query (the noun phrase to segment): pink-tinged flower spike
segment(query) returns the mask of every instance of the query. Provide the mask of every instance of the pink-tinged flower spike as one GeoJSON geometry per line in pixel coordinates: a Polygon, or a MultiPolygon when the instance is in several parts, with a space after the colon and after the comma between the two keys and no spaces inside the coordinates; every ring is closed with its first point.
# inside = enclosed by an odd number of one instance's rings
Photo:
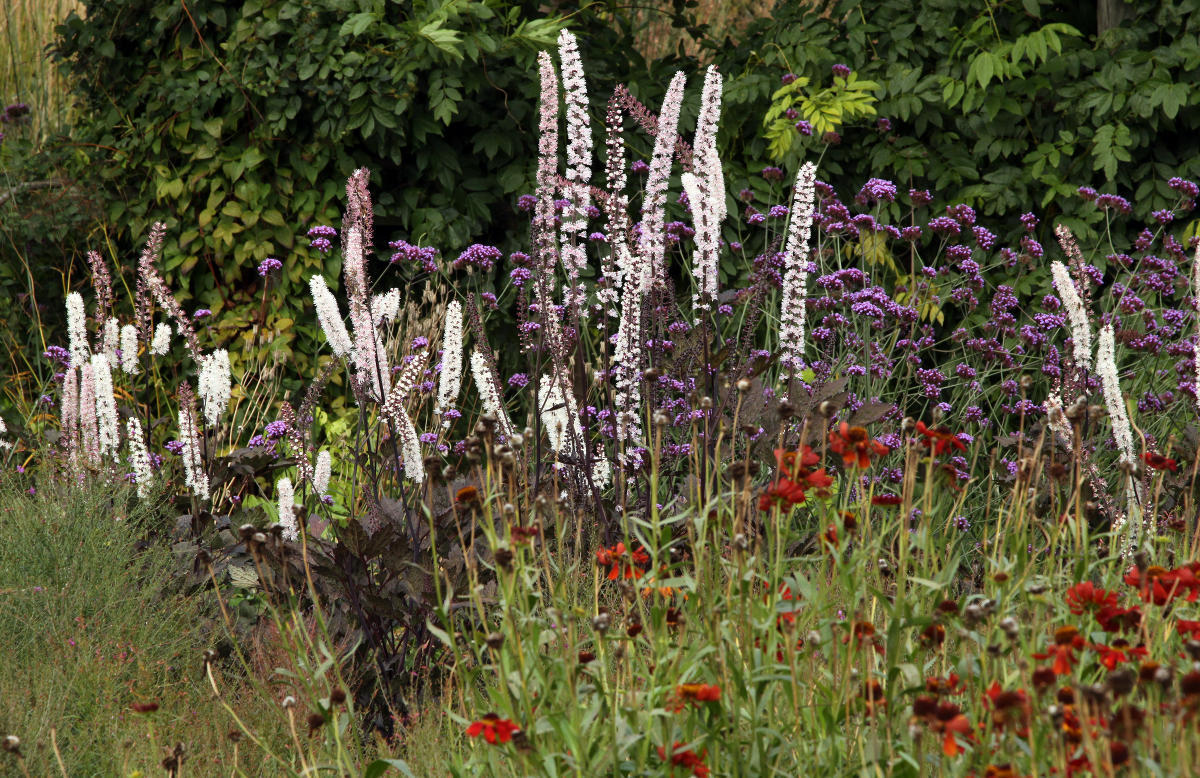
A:
{"type": "Polygon", "coordinates": [[[231,394],[231,370],[228,352],[224,349],[219,349],[202,358],[198,381],[198,390],[203,403],[204,416],[209,425],[215,425],[228,405],[231,394]]]}
{"type": "Polygon", "coordinates": [[[401,403],[406,401],[410,393],[416,384],[419,377],[423,374],[429,359],[429,349],[423,349],[411,355],[408,361],[403,366],[397,379],[396,383],[391,392],[399,394],[401,403]]]}
{"type": "Polygon", "coordinates": [[[88,251],[86,257],[90,268],[93,287],[96,294],[98,320],[105,322],[111,317],[113,306],[112,278],[107,264],[99,253],[95,251],[88,251]]]}
{"type": "Polygon", "coordinates": [[[725,192],[721,165],[716,148],[716,137],[720,116],[722,80],[714,65],[707,69],[702,95],[702,102],[695,138],[695,173],[683,172],[682,181],[688,197],[695,227],[694,277],[696,288],[693,299],[694,308],[698,311],[709,310],[718,293],[718,275],[720,224],[726,214],[725,192]]]}
{"type": "Polygon", "coordinates": [[[314,478],[314,471],[311,459],[311,453],[303,432],[300,428],[295,410],[294,410],[289,402],[283,402],[280,407],[278,419],[284,423],[289,445],[292,447],[299,481],[305,483],[312,483],[314,478]]]}
{"type": "MultiPolygon", "coordinates": [[[[447,411],[454,409],[461,387],[463,360],[463,330],[462,307],[458,300],[453,300],[447,305],[442,346],[442,362],[435,408],[435,414],[442,418],[447,411]]],[[[443,419],[443,427],[449,427],[450,419],[443,419]]]]}
{"type": "Polygon", "coordinates": [[[148,498],[153,477],[150,460],[143,431],[139,419],[135,416],[130,416],[127,421],[127,440],[129,451],[129,462],[134,476],[137,495],[142,498],[148,498]]]}
{"type": "Polygon", "coordinates": [[[160,222],[153,225],[146,247],[139,260],[139,275],[156,303],[175,321],[180,335],[184,338],[185,345],[194,360],[199,361],[200,353],[198,341],[191,320],[173,296],[155,266],[165,233],[165,225],[160,222]]]}
{"type": "Polygon", "coordinates": [[[395,418],[396,429],[400,440],[405,476],[417,484],[423,483],[425,475],[420,439],[411,418],[401,406],[395,418]]]}
{"type": "Polygon", "coordinates": [[[1135,453],[1130,421],[1120,388],[1115,356],[1115,336],[1111,322],[1101,330],[1096,355],[1096,369],[1101,381],[1101,386],[1113,430],[1114,438],[1123,460],[1130,464],[1135,464],[1137,459],[1135,453]]]}
{"type": "Polygon", "coordinates": [[[184,468],[185,484],[199,500],[207,500],[210,495],[209,480],[204,468],[200,444],[200,437],[194,407],[194,398],[190,385],[185,381],[179,389],[179,409],[178,418],[180,433],[180,440],[183,446],[181,454],[184,468]]]}
{"type": "Polygon", "coordinates": [[[100,455],[98,421],[96,411],[96,393],[92,366],[90,362],[80,367],[79,411],[78,416],[80,428],[81,449],[89,464],[93,466],[99,466],[101,460],[100,455]]]}
{"type": "Polygon", "coordinates": [[[390,371],[385,350],[372,318],[369,306],[363,249],[362,234],[357,226],[352,226],[345,231],[344,256],[344,274],[349,302],[351,324],[353,332],[353,359],[360,386],[370,389],[372,398],[380,402],[386,399],[389,383],[390,371]]]}
{"type": "MultiPolygon", "coordinates": [[[[1090,370],[1092,341],[1089,317],[1083,300],[1066,266],[1062,262],[1054,261],[1051,267],[1054,286],[1066,309],[1072,330],[1073,346],[1073,356],[1077,365],[1085,370],[1090,370]]],[[[1081,263],[1078,246],[1073,235],[1065,225],[1059,224],[1055,227],[1056,235],[1063,250],[1074,263],[1081,263]]]]}
{"type": "Polygon", "coordinates": [[[711,304],[716,298],[718,286],[718,230],[716,206],[710,195],[707,183],[693,174],[684,172],[681,179],[690,203],[695,231],[695,249],[693,257],[693,271],[695,287],[693,306],[697,312],[710,310],[711,304]]]}
{"type": "Polygon", "coordinates": [[[718,154],[716,141],[720,118],[722,97],[723,81],[715,65],[710,65],[707,70],[702,91],[701,110],[699,115],[695,139],[695,172],[705,180],[711,201],[715,206],[716,222],[718,226],[727,216],[726,193],[721,162],[718,154]]]}
{"type": "Polygon", "coordinates": [[[585,291],[579,275],[587,266],[586,250],[582,240],[587,224],[587,211],[590,204],[590,187],[592,156],[592,141],[585,79],[576,39],[570,32],[563,29],[558,40],[566,107],[567,135],[566,164],[566,198],[570,204],[563,216],[562,231],[562,261],[568,277],[568,288],[563,302],[571,312],[586,318],[585,291]]]}
{"type": "Polygon", "coordinates": [[[505,438],[511,437],[513,430],[512,424],[504,407],[502,398],[487,358],[477,349],[473,349],[471,356],[471,368],[476,388],[480,395],[485,412],[494,416],[497,420],[500,432],[505,438]]]}
{"type": "MultiPolygon", "coordinates": [[[[556,454],[569,456],[574,462],[582,462],[587,458],[586,443],[577,405],[567,377],[563,374],[553,375],[544,373],[538,387],[538,408],[543,425],[547,432],[551,449],[556,454]]],[[[584,478],[590,480],[596,489],[604,489],[611,476],[611,468],[602,451],[598,448],[592,453],[596,460],[583,467],[576,465],[576,471],[584,478]]]]}
{"type": "Polygon", "coordinates": [[[781,363],[789,380],[799,371],[803,361],[810,236],[815,202],[815,186],[816,164],[808,162],[801,167],[795,182],[785,252],[785,263],[779,337],[782,354],[781,363]]]}
{"type": "Polygon", "coordinates": [[[66,369],[60,406],[60,432],[59,447],[74,471],[78,463],[80,428],[80,371],[73,367],[66,369]]]}
{"type": "Polygon", "coordinates": [[[313,483],[314,491],[319,495],[323,495],[327,493],[331,478],[332,468],[331,454],[326,450],[321,450],[317,456],[313,478],[313,483]]]}
{"type": "Polygon", "coordinates": [[[394,322],[398,314],[400,301],[400,290],[394,288],[385,293],[373,295],[370,304],[370,308],[372,319],[377,327],[385,324],[394,322]]]}
{"type": "Polygon", "coordinates": [[[138,330],[134,324],[126,324],[121,328],[120,337],[120,367],[127,375],[136,375],[140,373],[138,358],[138,330]]]}
{"type": "Polygon", "coordinates": [[[677,72],[670,83],[661,107],[642,208],[642,233],[638,249],[640,257],[650,266],[656,285],[665,277],[664,257],[665,253],[664,230],[666,198],[674,152],[679,114],[682,103],[686,79],[682,72],[677,72]]]}
{"type": "Polygon", "coordinates": [[[103,456],[110,453],[115,455],[120,443],[119,432],[119,424],[113,388],[111,369],[107,356],[103,354],[94,354],[90,362],[94,392],[95,412],[97,423],[99,454],[103,456]]]}
{"type": "Polygon", "coordinates": [[[1113,436],[1120,454],[1119,465],[1125,471],[1127,503],[1125,512],[1117,515],[1112,524],[1112,532],[1119,537],[1118,547],[1123,558],[1129,556],[1136,546],[1142,530],[1136,485],[1132,477],[1132,468],[1138,462],[1135,454],[1130,420],[1120,388],[1115,357],[1115,337],[1113,327],[1111,322],[1102,328],[1099,335],[1096,358],[1096,371],[1100,378],[1102,391],[1112,428],[1113,436]],[[1122,532],[1128,520],[1129,533],[1122,532]]]}
{"type": "Polygon", "coordinates": [[[110,317],[103,320],[101,344],[101,351],[108,359],[110,367],[118,366],[118,350],[120,346],[120,324],[116,318],[110,317]]]}
{"type": "Polygon", "coordinates": [[[356,170],[347,180],[346,188],[348,205],[346,217],[343,221],[343,233],[351,226],[357,227],[361,236],[361,244],[364,251],[369,251],[373,244],[373,208],[369,192],[370,170],[364,167],[356,170]]]}
{"type": "Polygon", "coordinates": [[[629,218],[628,214],[629,200],[625,191],[627,183],[623,134],[623,115],[616,94],[608,102],[606,117],[606,162],[605,166],[607,195],[602,201],[610,250],[602,259],[602,277],[605,282],[596,292],[609,317],[619,317],[618,292],[622,287],[628,268],[619,268],[615,261],[621,249],[628,257],[629,218]]]}
{"type": "Polygon", "coordinates": [[[557,261],[557,244],[554,224],[555,212],[554,201],[555,197],[558,159],[558,82],[550,56],[544,50],[538,56],[541,90],[539,102],[539,157],[536,178],[537,203],[533,225],[533,241],[538,264],[542,271],[535,279],[539,288],[550,286],[547,295],[552,296],[554,271],[557,261]]]}
{"type": "Polygon", "coordinates": [[[338,357],[347,358],[354,352],[349,334],[342,319],[339,306],[323,277],[315,274],[310,280],[310,288],[319,322],[333,353],[338,357]]]}
{"type": "Polygon", "coordinates": [[[155,328],[149,351],[152,355],[159,356],[167,354],[170,348],[170,344],[172,333],[170,326],[164,322],[160,322],[155,328]]]}
{"type": "MultiPolygon", "coordinates": [[[[400,445],[400,451],[406,476],[419,484],[424,481],[424,470],[419,436],[411,419],[404,407],[407,391],[402,389],[401,384],[404,380],[402,376],[396,388],[392,390],[380,409],[381,415],[391,424],[400,445]]],[[[428,357],[424,351],[422,357],[428,357]]],[[[415,359],[409,365],[419,361],[415,359]]]]}
{"type": "Polygon", "coordinates": [[[69,363],[71,367],[78,368],[88,363],[91,355],[86,328],[86,317],[84,303],[81,295],[77,292],[72,292],[67,295],[66,302],[67,324],[69,340],[69,363]]]}
{"type": "Polygon", "coordinates": [[[278,520],[283,530],[282,535],[285,540],[294,541],[299,540],[298,527],[296,519],[294,486],[290,478],[285,476],[278,479],[276,486],[277,494],[278,520]]]}
{"type": "Polygon", "coordinates": [[[646,290],[653,281],[648,262],[644,264],[644,273],[639,273],[626,245],[615,246],[622,264],[630,268],[622,289],[621,313],[614,352],[615,391],[614,406],[616,413],[615,422],[620,464],[641,464],[629,462],[625,449],[629,442],[640,442],[642,435],[640,390],[642,374],[641,368],[643,339],[641,333],[642,302],[646,290]]]}

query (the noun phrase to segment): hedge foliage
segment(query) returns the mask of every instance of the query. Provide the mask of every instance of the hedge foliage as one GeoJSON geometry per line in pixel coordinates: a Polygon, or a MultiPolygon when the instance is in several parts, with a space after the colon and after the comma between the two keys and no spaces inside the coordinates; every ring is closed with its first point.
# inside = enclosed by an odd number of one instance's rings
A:
{"type": "Polygon", "coordinates": [[[882,0],[840,0],[830,4],[787,3],[749,28],[742,39],[713,47],[712,54],[732,80],[727,90],[723,137],[729,158],[795,162],[821,154],[822,177],[850,196],[870,177],[891,178],[903,187],[935,188],[938,202],[967,204],[1016,228],[1018,215],[1031,210],[1041,216],[1045,239],[1055,219],[1088,236],[1105,216],[1075,195],[1081,185],[1131,199],[1134,218],[1146,222],[1154,211],[1177,205],[1179,195],[1166,187],[1170,177],[1200,178],[1200,93],[1190,87],[1200,78],[1200,2],[1196,0],[1136,0],[1124,3],[1121,23],[1097,36],[1098,3],[1058,3],[1041,0],[986,0],[982,2],[882,0]],[[800,135],[779,109],[791,106],[815,127],[812,137],[800,135]],[[838,84],[830,73],[833,64],[850,66],[854,75],[838,84]],[[808,81],[781,88],[780,75],[790,72],[808,81]],[[854,87],[857,80],[873,82],[867,101],[854,87]],[[821,135],[834,129],[841,137],[828,145],[821,135]],[[761,106],[773,101],[775,112],[765,115],[761,106]]]}
{"type": "MultiPolygon", "coordinates": [[[[337,223],[344,206],[343,182],[356,167],[371,167],[377,201],[376,246],[398,237],[448,250],[479,240],[499,243],[524,225],[513,204],[531,180],[536,149],[537,51],[552,47],[565,16],[543,13],[538,3],[506,0],[410,2],[387,0],[128,0],[92,0],[61,27],[58,52],[73,72],[86,119],[75,132],[92,176],[112,192],[107,213],[124,251],[134,250],[154,221],[165,220],[169,228],[164,260],[169,279],[191,308],[236,309],[230,337],[257,321],[262,287],[254,267],[268,255],[284,259],[284,277],[264,324],[272,348],[303,360],[320,342],[301,312],[307,296],[302,284],[315,272],[337,279],[337,254],[313,251],[302,237],[310,226],[337,223]]],[[[610,76],[644,66],[630,44],[631,30],[610,24],[615,15],[597,3],[571,21],[589,44],[585,57],[610,76]]]]}

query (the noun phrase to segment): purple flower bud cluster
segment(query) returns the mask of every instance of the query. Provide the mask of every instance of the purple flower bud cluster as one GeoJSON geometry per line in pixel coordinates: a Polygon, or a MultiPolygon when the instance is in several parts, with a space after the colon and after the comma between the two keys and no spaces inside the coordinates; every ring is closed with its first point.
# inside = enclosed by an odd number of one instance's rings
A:
{"type": "Polygon", "coordinates": [[[271,273],[280,270],[282,267],[282,262],[275,258],[266,258],[258,265],[257,270],[259,277],[266,277],[271,273]]]}
{"type": "Polygon", "coordinates": [[[308,229],[307,236],[310,240],[310,247],[322,253],[327,253],[331,250],[332,246],[331,240],[337,236],[337,232],[333,227],[325,225],[319,225],[308,229]]]}
{"type": "Polygon", "coordinates": [[[402,240],[397,240],[387,243],[394,251],[390,258],[390,263],[405,262],[412,264],[419,264],[424,272],[433,273],[437,271],[437,263],[440,253],[437,248],[416,246],[402,240]]]}
{"type": "Polygon", "coordinates": [[[454,269],[465,267],[486,271],[491,271],[496,261],[502,257],[502,253],[497,247],[481,244],[473,244],[460,254],[453,264],[454,269]]]}
{"type": "Polygon", "coordinates": [[[871,178],[863,186],[855,199],[858,203],[865,205],[872,203],[895,202],[897,191],[896,185],[890,181],[877,178],[871,178]]]}

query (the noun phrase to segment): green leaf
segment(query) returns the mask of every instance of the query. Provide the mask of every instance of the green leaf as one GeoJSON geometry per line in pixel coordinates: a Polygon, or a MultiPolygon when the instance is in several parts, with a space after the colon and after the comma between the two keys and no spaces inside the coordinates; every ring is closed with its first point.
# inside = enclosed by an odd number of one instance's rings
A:
{"type": "Polygon", "coordinates": [[[398,759],[380,758],[370,764],[363,773],[363,778],[379,778],[385,774],[389,768],[395,768],[410,778],[417,778],[405,761],[398,759]]]}
{"type": "Polygon", "coordinates": [[[378,21],[377,15],[371,12],[361,12],[352,15],[344,22],[339,31],[339,37],[354,37],[366,31],[370,26],[378,21]]]}

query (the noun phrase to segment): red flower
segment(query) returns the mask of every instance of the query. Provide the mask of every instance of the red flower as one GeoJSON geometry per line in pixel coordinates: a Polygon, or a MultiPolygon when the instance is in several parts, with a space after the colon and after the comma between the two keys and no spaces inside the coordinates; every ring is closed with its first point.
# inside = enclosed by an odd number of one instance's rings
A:
{"type": "Polygon", "coordinates": [[[814,452],[810,446],[804,445],[801,450],[788,450],[780,448],[774,450],[780,477],[792,479],[801,480],[801,475],[814,465],[819,464],[820,456],[814,452]]]}
{"type": "Polygon", "coordinates": [[[1134,657],[1144,657],[1148,655],[1148,651],[1144,646],[1130,647],[1126,645],[1119,646],[1115,645],[1124,641],[1117,641],[1111,646],[1100,644],[1091,644],[1091,648],[1100,654],[1099,662],[1111,672],[1119,663],[1127,661],[1134,657]]]}
{"type": "Polygon", "coordinates": [[[1149,452],[1143,453],[1143,460],[1150,469],[1177,471],[1177,461],[1157,453],[1149,452]]]}
{"type": "Polygon", "coordinates": [[[778,477],[760,498],[759,510],[769,510],[777,504],[786,509],[805,501],[807,490],[816,489],[819,494],[833,484],[833,479],[827,475],[824,469],[810,470],[811,467],[819,462],[819,456],[806,444],[800,451],[775,450],[779,473],[778,477]]]}
{"type": "Polygon", "coordinates": [[[885,652],[882,643],[876,639],[876,627],[870,622],[861,621],[855,622],[852,626],[851,633],[845,636],[842,641],[845,645],[850,642],[851,637],[854,638],[856,647],[860,647],[865,643],[872,645],[875,651],[881,655],[885,652]]]}
{"type": "Polygon", "coordinates": [[[1117,632],[1123,629],[1135,630],[1140,626],[1142,614],[1138,607],[1124,608],[1108,605],[1104,605],[1095,615],[1097,622],[1105,632],[1117,632]]]}
{"type": "Polygon", "coordinates": [[[1071,612],[1076,615],[1081,615],[1087,611],[1100,611],[1106,607],[1115,608],[1118,602],[1118,596],[1116,592],[1109,592],[1103,589],[1095,587],[1093,583],[1089,581],[1072,586],[1066,593],[1066,600],[1071,612]]]}
{"type": "Polygon", "coordinates": [[[1177,623],[1176,627],[1177,631],[1180,635],[1184,635],[1194,639],[1200,640],[1200,620],[1186,620],[1180,619],[1177,623]]]}
{"type": "Polygon", "coordinates": [[[504,743],[508,742],[512,739],[513,733],[521,730],[514,722],[508,719],[500,719],[495,713],[487,713],[482,720],[473,722],[466,731],[467,736],[476,737],[482,734],[484,738],[489,744],[504,743]]]}
{"type": "Polygon", "coordinates": [[[1200,579],[1196,574],[1200,567],[1200,562],[1192,562],[1173,570],[1167,570],[1159,566],[1151,566],[1146,569],[1144,574],[1135,567],[1124,577],[1124,581],[1129,585],[1139,589],[1141,598],[1146,602],[1151,602],[1163,607],[1176,597],[1186,593],[1187,602],[1195,602],[1200,596],[1200,579]]]}
{"type": "Polygon", "coordinates": [[[617,580],[618,578],[633,579],[641,578],[644,574],[645,568],[650,563],[650,557],[640,545],[630,553],[622,541],[617,544],[609,548],[600,549],[596,554],[598,564],[602,567],[608,567],[609,571],[607,575],[607,580],[617,580]]]}
{"type": "Polygon", "coordinates": [[[958,734],[967,739],[973,739],[973,729],[965,715],[958,713],[949,720],[941,723],[941,728],[944,733],[943,742],[943,753],[947,756],[955,756],[963,751],[954,735],[958,734]]]}
{"type": "Polygon", "coordinates": [[[692,769],[692,775],[698,778],[706,778],[711,770],[703,763],[706,756],[706,750],[697,755],[691,750],[682,750],[683,743],[676,741],[672,747],[672,751],[669,757],[665,748],[661,746],[657,747],[659,758],[670,763],[674,767],[678,766],[692,769]]]}
{"type": "Polygon", "coordinates": [[[1042,660],[1053,658],[1053,670],[1056,675],[1070,674],[1075,662],[1074,650],[1085,647],[1085,642],[1078,629],[1070,624],[1057,629],[1054,634],[1054,643],[1046,653],[1034,653],[1033,658],[1042,660]]]}
{"type": "Polygon", "coordinates": [[[985,692],[985,703],[990,704],[993,710],[993,725],[997,730],[1002,731],[1007,728],[1012,728],[1019,737],[1028,737],[1031,712],[1031,706],[1027,693],[1023,690],[1003,691],[997,682],[993,681],[992,685],[985,692]]]}
{"type": "Polygon", "coordinates": [[[964,691],[965,687],[960,681],[958,674],[952,672],[949,676],[944,678],[935,676],[925,678],[925,688],[927,692],[937,695],[948,694],[958,694],[964,691]]]}
{"type": "Polygon", "coordinates": [[[777,504],[786,509],[805,501],[806,495],[803,485],[786,479],[781,478],[773,483],[759,499],[759,509],[765,511],[769,510],[777,504]]]}
{"type": "Polygon", "coordinates": [[[871,504],[874,506],[894,506],[899,505],[903,501],[901,495],[889,494],[875,495],[871,499],[871,504]]]}
{"type": "Polygon", "coordinates": [[[846,467],[853,467],[866,468],[870,466],[870,455],[882,456],[887,454],[890,450],[886,445],[871,439],[867,430],[861,426],[850,427],[847,422],[843,421],[838,429],[829,433],[830,448],[836,453],[841,454],[846,467]]]}
{"type": "Polygon", "coordinates": [[[929,428],[921,421],[917,421],[916,432],[926,438],[922,442],[925,447],[933,449],[934,454],[940,455],[952,448],[962,451],[966,450],[965,444],[952,432],[945,427],[929,428]]]}
{"type": "Polygon", "coordinates": [[[688,704],[697,705],[701,703],[718,702],[720,698],[720,686],[697,683],[684,683],[676,687],[672,700],[668,702],[667,708],[677,712],[681,710],[688,704]]]}
{"type": "MultiPolygon", "coordinates": [[[[800,612],[798,608],[798,601],[785,610],[780,611],[777,615],[777,627],[783,628],[785,622],[790,625],[794,624],[797,614],[800,612]]],[[[785,602],[790,602],[797,601],[799,598],[794,595],[786,584],[781,584],[780,589],[780,599],[785,602]]]]}

